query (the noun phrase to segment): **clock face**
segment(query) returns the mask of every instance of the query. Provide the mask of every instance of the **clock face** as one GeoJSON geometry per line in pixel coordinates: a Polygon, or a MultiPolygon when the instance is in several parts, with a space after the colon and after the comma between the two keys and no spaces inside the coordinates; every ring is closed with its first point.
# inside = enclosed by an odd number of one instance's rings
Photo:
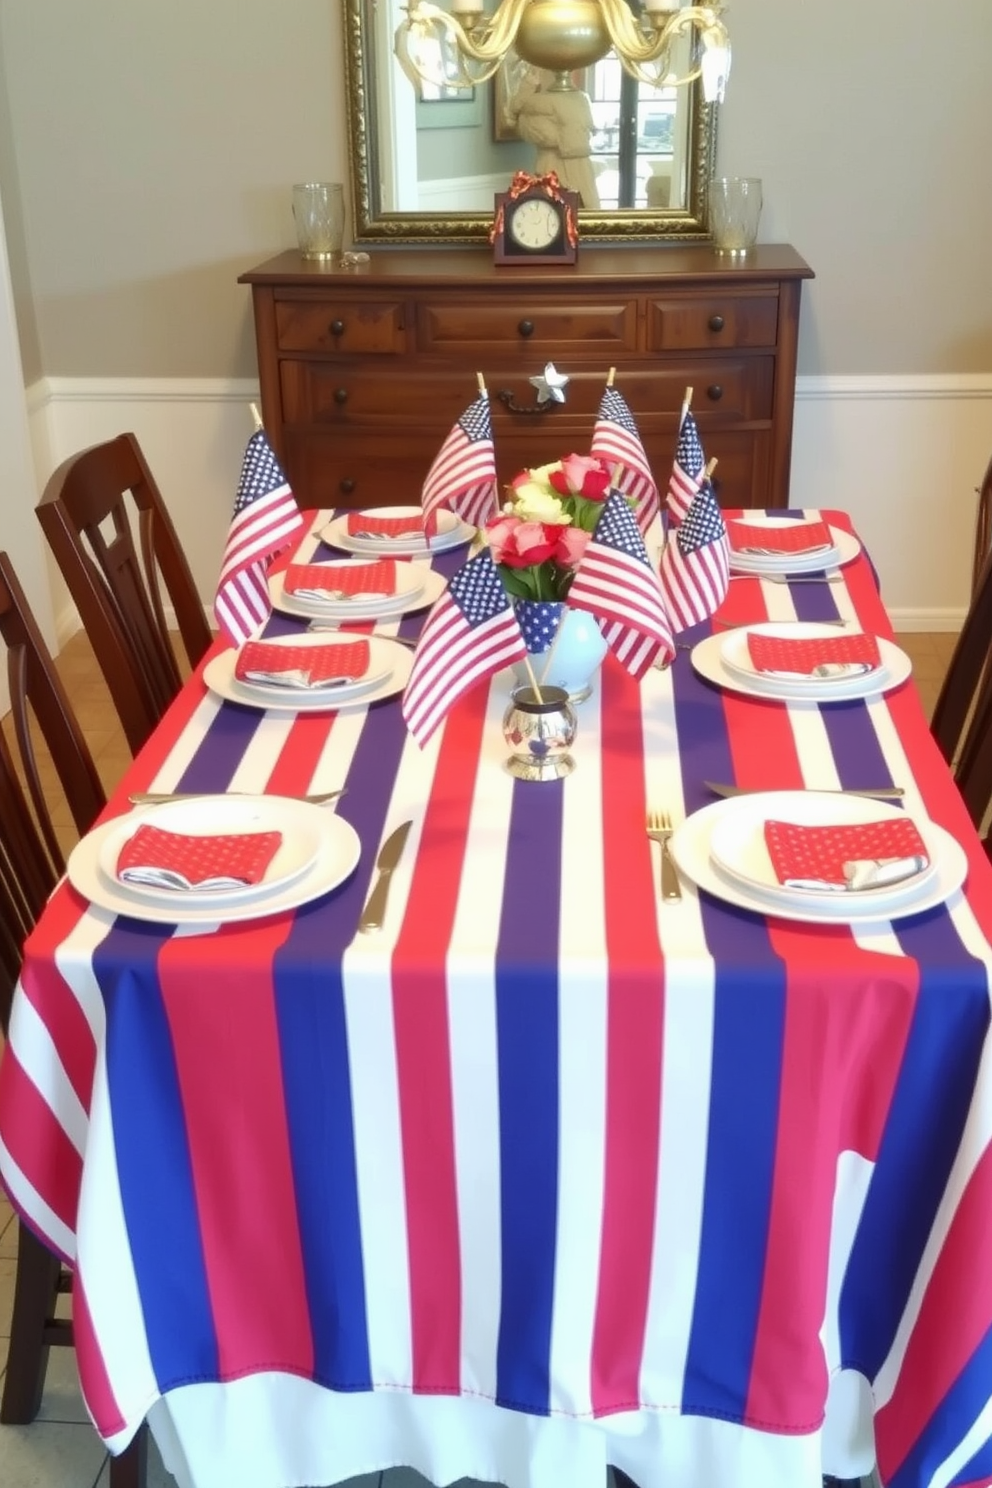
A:
{"type": "Polygon", "coordinates": [[[539,252],[547,248],[559,238],[562,228],[560,213],[549,200],[538,198],[531,198],[518,203],[508,216],[507,229],[508,236],[520,248],[527,251],[539,252]]]}

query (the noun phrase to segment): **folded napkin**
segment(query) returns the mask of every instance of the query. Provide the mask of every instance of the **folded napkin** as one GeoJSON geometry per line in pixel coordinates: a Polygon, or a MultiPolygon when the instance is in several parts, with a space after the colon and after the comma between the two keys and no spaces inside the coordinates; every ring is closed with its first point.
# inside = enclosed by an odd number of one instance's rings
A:
{"type": "Polygon", "coordinates": [[[368,671],[370,656],[368,640],[363,640],[315,646],[279,644],[261,641],[247,641],[239,651],[235,665],[235,678],[243,682],[301,689],[327,689],[361,679],[368,671]]]}
{"type": "Polygon", "coordinates": [[[728,537],[732,551],[752,555],[808,554],[833,549],[834,543],[828,524],[821,520],[793,522],[782,526],[771,527],[734,519],[728,523],[728,537]]]}
{"type": "Polygon", "coordinates": [[[818,680],[841,679],[874,671],[882,664],[876,636],[860,632],[829,637],[792,638],[749,632],[747,636],[747,649],[756,671],[784,678],[804,678],[818,680]]]}
{"type": "Polygon", "coordinates": [[[176,890],[207,889],[233,889],[261,882],[281,843],[281,833],[274,831],[252,833],[191,836],[144,824],[125,843],[118,856],[117,875],[122,882],[176,890]]]}
{"type": "Polygon", "coordinates": [[[764,825],[764,837],[776,877],[783,886],[795,889],[849,892],[875,888],[896,883],[923,871],[929,863],[926,847],[914,823],[907,817],[892,817],[878,821],[858,824],[810,826],[768,819],[764,825]]]}
{"type": "Polygon", "coordinates": [[[347,531],[350,536],[385,538],[410,538],[425,539],[423,516],[418,511],[402,517],[379,517],[365,512],[349,512],[347,519],[347,531]]]}
{"type": "Polygon", "coordinates": [[[396,564],[393,558],[384,558],[374,563],[360,563],[332,566],[317,564],[289,564],[285,572],[284,587],[286,593],[315,600],[348,599],[358,596],[377,595],[390,596],[396,593],[396,564]]]}

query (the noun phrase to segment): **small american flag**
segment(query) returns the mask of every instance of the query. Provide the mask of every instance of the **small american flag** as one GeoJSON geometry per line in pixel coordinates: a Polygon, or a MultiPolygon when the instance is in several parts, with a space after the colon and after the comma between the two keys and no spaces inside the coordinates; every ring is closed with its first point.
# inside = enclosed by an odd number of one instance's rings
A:
{"type": "Polygon", "coordinates": [[[667,507],[673,526],[684,520],[700,485],[706,461],[705,456],[693,415],[687,410],[680,428],[673,467],[667,493],[667,507]]]}
{"type": "Polygon", "coordinates": [[[618,464],[622,466],[617,482],[618,488],[634,500],[636,521],[641,532],[645,533],[659,509],[659,494],[632,414],[624,398],[614,387],[607,387],[603,394],[591,444],[591,453],[605,461],[611,468],[618,464]]]}
{"type": "Polygon", "coordinates": [[[254,635],[272,612],[266,573],[271,559],[289,545],[292,535],[302,527],[302,518],[285,476],[262,429],[253,434],[246,447],[232,521],[224,553],[214,607],[218,625],[234,646],[240,645],[254,635]]]}
{"type": "Polygon", "coordinates": [[[436,514],[439,508],[445,507],[455,512],[465,521],[477,526],[496,513],[497,499],[496,470],[490,408],[487,393],[481,393],[453,426],[430,468],[423,487],[422,497],[425,531],[431,535],[436,528],[436,514]]]}
{"type": "Polygon", "coordinates": [[[667,608],[674,630],[680,630],[698,623],[714,613],[727,594],[729,582],[729,547],[725,523],[710,482],[704,479],[683,521],[670,534],[662,555],[661,582],[667,608]]]}
{"type": "Polygon", "coordinates": [[[675,650],[658,576],[649,559],[644,541],[624,495],[614,490],[608,497],[593,534],[580,561],[566,599],[570,606],[587,611],[597,617],[605,640],[623,666],[635,679],[643,675],[661,652],[670,660],[675,650]]]}
{"type": "Polygon", "coordinates": [[[517,619],[488,547],[461,567],[449,582],[447,590],[436,603],[423,628],[402,702],[402,711],[410,732],[423,747],[455,703],[469,688],[501,668],[526,656],[526,648],[517,619]]]}

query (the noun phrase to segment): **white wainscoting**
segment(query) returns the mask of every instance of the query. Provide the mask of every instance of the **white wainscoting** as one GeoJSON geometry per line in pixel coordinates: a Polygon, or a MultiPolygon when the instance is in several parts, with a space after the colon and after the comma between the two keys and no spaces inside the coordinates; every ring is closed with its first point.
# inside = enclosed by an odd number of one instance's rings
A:
{"type": "MultiPolygon", "coordinates": [[[[877,565],[885,599],[898,630],[950,630],[958,628],[967,606],[977,487],[992,449],[992,374],[987,376],[799,378],[797,391],[792,483],[793,503],[849,510],[877,565]]],[[[209,603],[239,475],[242,451],[253,427],[249,406],[258,389],[250,380],[52,379],[42,380],[28,389],[27,402],[40,490],[52,469],[70,453],[126,429],[136,433],[170,508],[205,603],[209,603]]],[[[56,634],[63,640],[77,627],[74,611],[57,576],[52,576],[56,634]]],[[[718,439],[706,453],[719,456],[718,439]]],[[[668,471],[656,471],[660,483],[668,471]]]]}

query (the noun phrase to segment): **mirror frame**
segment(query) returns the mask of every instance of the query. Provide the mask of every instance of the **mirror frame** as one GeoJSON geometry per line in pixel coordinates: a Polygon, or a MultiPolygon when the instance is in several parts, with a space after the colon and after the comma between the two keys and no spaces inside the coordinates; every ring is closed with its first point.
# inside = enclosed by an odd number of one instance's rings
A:
{"type": "MultiPolygon", "coordinates": [[[[373,188],[378,176],[378,142],[376,132],[376,99],[371,17],[367,12],[374,0],[344,0],[344,52],[347,118],[350,151],[353,237],[355,244],[438,245],[487,243],[492,213],[436,214],[383,211],[373,188]]],[[[699,80],[685,88],[689,104],[688,207],[655,211],[644,210],[579,211],[579,229],[581,238],[615,242],[694,241],[709,240],[707,186],[714,172],[716,156],[717,105],[704,103],[699,80]]]]}

